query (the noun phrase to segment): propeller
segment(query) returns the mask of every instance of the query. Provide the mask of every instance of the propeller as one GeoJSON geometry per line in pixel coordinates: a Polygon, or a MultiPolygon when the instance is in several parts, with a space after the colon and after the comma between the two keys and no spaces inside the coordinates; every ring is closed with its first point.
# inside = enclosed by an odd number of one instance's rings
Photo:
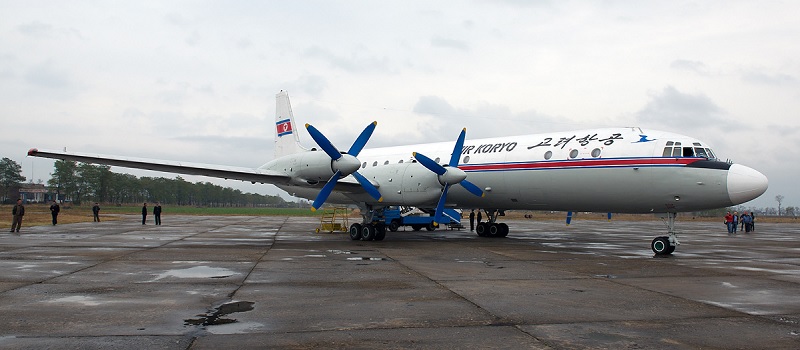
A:
{"type": "Polygon", "coordinates": [[[463,128],[457,140],[452,154],[447,166],[442,166],[426,156],[420,153],[414,152],[413,156],[421,165],[438,175],[438,180],[444,187],[436,208],[434,219],[434,225],[438,225],[441,220],[444,207],[449,189],[452,185],[459,184],[471,193],[477,196],[483,197],[484,193],[479,187],[466,180],[467,173],[457,167],[463,147],[466,132],[466,128],[463,128]]]}
{"type": "Polygon", "coordinates": [[[342,153],[320,132],[310,124],[305,125],[310,135],[323,151],[331,157],[331,169],[335,171],[333,175],[323,187],[312,205],[312,211],[319,209],[324,203],[332,192],[339,179],[349,175],[353,175],[370,196],[380,202],[384,199],[376,187],[366,178],[357,172],[361,165],[360,161],[356,157],[364,147],[371,136],[378,122],[374,121],[365,128],[351,146],[347,153],[342,153]]]}

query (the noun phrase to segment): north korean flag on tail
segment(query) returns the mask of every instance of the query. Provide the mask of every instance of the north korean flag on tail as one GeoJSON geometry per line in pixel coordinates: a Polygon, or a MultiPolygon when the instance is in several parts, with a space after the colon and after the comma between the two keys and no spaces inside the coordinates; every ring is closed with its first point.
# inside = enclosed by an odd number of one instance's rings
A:
{"type": "Polygon", "coordinates": [[[293,131],[292,125],[290,119],[287,119],[276,122],[277,130],[277,135],[280,136],[291,134],[293,131]]]}

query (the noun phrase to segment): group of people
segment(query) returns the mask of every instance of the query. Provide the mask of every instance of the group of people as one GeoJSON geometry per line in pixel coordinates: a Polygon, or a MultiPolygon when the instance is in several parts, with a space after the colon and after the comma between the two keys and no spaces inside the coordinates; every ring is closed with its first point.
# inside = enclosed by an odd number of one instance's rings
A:
{"type": "MultiPolygon", "coordinates": [[[[469,215],[470,227],[470,231],[474,231],[475,223],[475,211],[476,210],[472,209],[469,215]]],[[[482,221],[482,215],[480,209],[477,214],[477,219],[479,225],[482,221]]]]}
{"type": "Polygon", "coordinates": [[[728,234],[732,235],[737,233],[737,229],[740,231],[744,231],[748,233],[754,230],[755,214],[745,211],[740,216],[736,210],[733,214],[727,212],[725,216],[725,223],[728,229],[728,234]]]}
{"type": "MultiPolygon", "coordinates": [[[[22,202],[22,199],[18,199],[12,210],[12,224],[10,232],[18,233],[20,230],[25,212],[25,208],[22,202]]],[[[56,225],[58,216],[61,210],[60,206],[56,200],[53,200],[50,209],[52,220],[52,225],[56,225]]],[[[153,208],[153,214],[155,218],[155,225],[161,225],[161,217],[162,209],[160,203],[156,201],[156,205],[153,208]]],[[[92,207],[93,219],[94,222],[100,222],[99,212],[100,214],[100,206],[96,201],[92,207]]],[[[146,225],[146,218],[148,213],[147,208],[147,203],[144,203],[142,210],[142,224],[146,225]]]]}
{"type": "MultiPolygon", "coordinates": [[[[161,225],[161,217],[162,209],[160,203],[161,202],[156,202],[156,204],[153,208],[153,213],[155,220],[155,225],[161,225]]],[[[143,205],[141,213],[142,213],[142,225],[146,225],[146,218],[148,214],[147,204],[146,201],[143,205]]]]}

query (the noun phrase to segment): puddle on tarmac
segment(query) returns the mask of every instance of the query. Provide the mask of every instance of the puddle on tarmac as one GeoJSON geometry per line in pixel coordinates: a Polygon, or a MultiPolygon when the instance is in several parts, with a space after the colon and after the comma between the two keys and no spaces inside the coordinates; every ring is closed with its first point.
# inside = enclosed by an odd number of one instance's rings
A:
{"type": "Polygon", "coordinates": [[[229,324],[238,322],[236,319],[226,318],[223,317],[233,313],[250,311],[254,309],[254,302],[244,301],[237,301],[223,304],[205,314],[196,315],[200,318],[190,319],[186,319],[184,325],[194,325],[205,326],[229,324]]]}
{"type": "Polygon", "coordinates": [[[169,270],[156,276],[157,277],[151,281],[157,281],[168,277],[185,278],[224,278],[240,274],[240,273],[224,268],[220,268],[205,266],[196,266],[190,268],[169,270]]]}

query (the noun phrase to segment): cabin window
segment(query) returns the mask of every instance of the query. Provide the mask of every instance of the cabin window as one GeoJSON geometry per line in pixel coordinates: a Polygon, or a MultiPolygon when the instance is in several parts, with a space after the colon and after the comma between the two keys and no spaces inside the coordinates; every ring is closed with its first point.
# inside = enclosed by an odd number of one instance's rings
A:
{"type": "Polygon", "coordinates": [[[366,168],[367,164],[366,162],[363,162],[363,163],[361,168],[363,168],[361,169],[366,168]]]}
{"type": "Polygon", "coordinates": [[[384,163],[384,165],[388,165],[389,163],[389,162],[387,159],[384,163]]]}
{"type": "Polygon", "coordinates": [[[462,163],[466,164],[467,163],[469,162],[470,158],[469,156],[465,156],[463,159],[462,163]]]}
{"type": "Polygon", "coordinates": [[[601,152],[602,151],[598,148],[594,148],[591,153],[592,157],[597,158],[600,156],[601,152]]]}
{"type": "Polygon", "coordinates": [[[547,151],[546,153],[545,151],[544,158],[546,160],[548,160],[552,158],[553,152],[551,151],[547,151]]]}
{"type": "Polygon", "coordinates": [[[574,149],[570,151],[569,157],[572,158],[576,158],[578,155],[579,151],[576,149],[574,149]]]}
{"type": "Polygon", "coordinates": [[[693,157],[694,155],[694,151],[692,147],[683,147],[683,157],[693,157]]]}
{"type": "Polygon", "coordinates": [[[681,157],[681,148],[679,147],[675,147],[673,150],[672,156],[675,157],[681,157]]]}
{"type": "Polygon", "coordinates": [[[401,164],[404,162],[402,159],[401,160],[400,159],[398,163],[401,164]]]}
{"type": "Polygon", "coordinates": [[[377,164],[377,161],[374,161],[372,165],[373,167],[377,166],[378,162],[377,164]]]}
{"type": "Polygon", "coordinates": [[[666,146],[672,146],[673,144],[673,142],[671,141],[667,141],[666,146]]]}
{"type": "Polygon", "coordinates": [[[440,158],[438,157],[436,157],[434,161],[438,164],[440,163],[440,158]]]}
{"type": "MultiPolygon", "coordinates": [[[[672,154],[672,147],[665,147],[662,156],[665,157],[670,157],[672,154]]],[[[667,142],[670,143],[672,142],[667,142]]]]}

